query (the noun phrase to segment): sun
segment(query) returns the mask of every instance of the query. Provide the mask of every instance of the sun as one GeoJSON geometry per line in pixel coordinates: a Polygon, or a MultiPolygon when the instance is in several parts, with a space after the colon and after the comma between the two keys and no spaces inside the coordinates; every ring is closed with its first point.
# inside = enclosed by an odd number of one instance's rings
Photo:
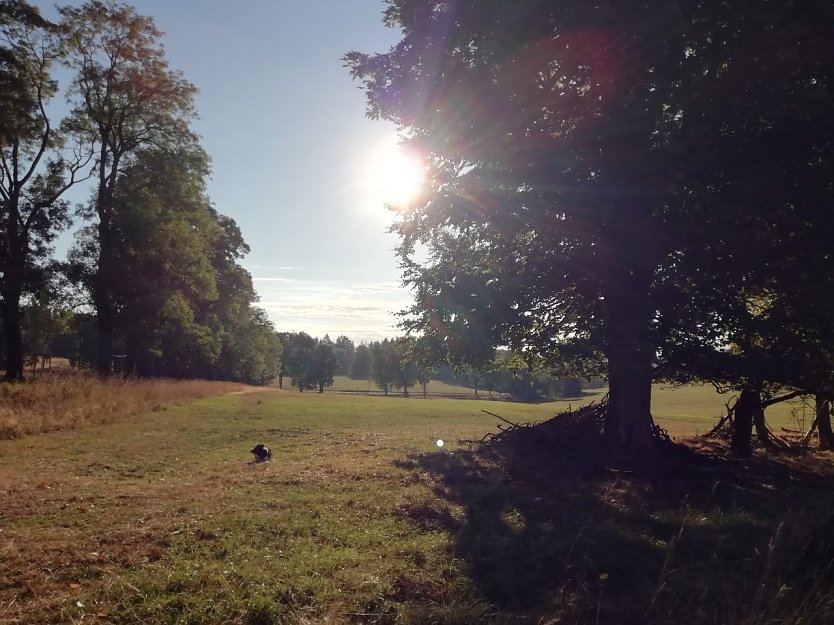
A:
{"type": "Polygon", "coordinates": [[[411,203],[420,193],[425,179],[425,170],[417,158],[404,152],[398,148],[382,156],[378,164],[378,172],[381,197],[385,203],[396,208],[404,207],[411,203]]]}
{"type": "Polygon", "coordinates": [[[403,149],[395,137],[378,145],[370,157],[369,169],[375,196],[381,204],[397,209],[405,208],[419,196],[425,181],[425,169],[419,158],[403,149]]]}

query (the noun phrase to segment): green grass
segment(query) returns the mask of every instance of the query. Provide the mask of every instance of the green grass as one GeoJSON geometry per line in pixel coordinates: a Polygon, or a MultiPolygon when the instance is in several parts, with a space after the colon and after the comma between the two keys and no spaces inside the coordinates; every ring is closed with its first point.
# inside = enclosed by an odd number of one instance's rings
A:
{"type": "MultiPolygon", "coordinates": [[[[335,376],[333,385],[326,387],[325,392],[352,392],[369,394],[383,394],[375,382],[366,380],[357,380],[344,376],[335,376]]],[[[453,385],[437,380],[431,380],[427,386],[427,394],[434,396],[458,396],[475,397],[475,390],[469,387],[453,385]]],[[[410,394],[414,396],[422,396],[422,385],[417,384],[409,388],[410,394]]],[[[402,395],[402,389],[393,389],[389,391],[389,395],[402,395]]],[[[479,395],[488,399],[490,393],[479,389],[479,395]]]]}
{"type": "MultiPolygon", "coordinates": [[[[758,459],[729,471],[649,480],[619,474],[588,478],[558,477],[530,481],[516,468],[527,456],[476,456],[470,441],[496,429],[497,419],[481,412],[485,408],[518,422],[546,419],[569,402],[536,405],[436,398],[429,399],[284,392],[209,398],[93,428],[0,442],[0,623],[346,623],[700,623],[799,623],[788,618],[799,609],[807,624],[830,622],[819,590],[791,571],[790,555],[798,553],[834,504],[827,464],[773,464],[758,459]],[[259,441],[273,448],[276,460],[252,466],[248,449],[259,441]]],[[[711,390],[684,391],[692,396],[676,404],[673,393],[658,391],[657,404],[665,423],[701,423],[716,406],[711,390]]],[[[806,569],[813,572],[824,556],[817,554],[806,569]]]]}
{"type": "MultiPolygon", "coordinates": [[[[726,413],[726,404],[735,400],[734,394],[718,394],[712,386],[693,386],[673,387],[666,385],[655,385],[652,397],[652,411],[655,421],[675,436],[688,436],[707,433],[715,426],[721,416],[726,413]]],[[[766,418],[771,428],[781,434],[783,429],[792,430],[805,430],[813,420],[812,409],[800,400],[795,400],[770,406],[766,411],[766,418]]]]}

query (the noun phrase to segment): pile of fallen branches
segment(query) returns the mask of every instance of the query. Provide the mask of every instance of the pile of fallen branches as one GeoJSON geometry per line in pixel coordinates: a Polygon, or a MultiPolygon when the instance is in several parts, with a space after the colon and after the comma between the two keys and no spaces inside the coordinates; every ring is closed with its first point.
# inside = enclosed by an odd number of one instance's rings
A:
{"type": "MultiPolygon", "coordinates": [[[[532,471],[550,473],[554,471],[571,475],[578,475],[630,464],[609,446],[605,438],[605,422],[609,407],[606,395],[601,402],[561,413],[546,421],[530,423],[517,423],[489,411],[482,411],[499,419],[498,432],[488,434],[481,440],[480,454],[499,457],[503,462],[525,473],[532,471]]],[[[654,432],[658,447],[658,453],[662,455],[678,450],[665,430],[656,426],[654,432]]]]}
{"type": "MultiPolygon", "coordinates": [[[[783,431],[789,434],[800,435],[799,440],[793,440],[777,435],[769,426],[766,421],[764,411],[768,407],[784,401],[788,401],[803,395],[803,391],[795,391],[784,395],[767,399],[760,402],[753,416],[754,425],[757,443],[764,447],[772,447],[786,449],[807,448],[817,426],[817,419],[815,418],[807,432],[793,432],[783,428],[783,431]]],[[[738,406],[738,397],[734,397],[729,401],[725,403],[725,413],[711,430],[704,434],[700,438],[731,441],[735,426],[736,410],[738,406]]]]}

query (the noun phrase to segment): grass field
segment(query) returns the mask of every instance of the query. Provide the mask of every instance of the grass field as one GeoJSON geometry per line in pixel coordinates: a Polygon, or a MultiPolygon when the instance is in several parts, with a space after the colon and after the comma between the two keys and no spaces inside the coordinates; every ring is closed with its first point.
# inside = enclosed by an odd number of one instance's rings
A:
{"type": "Polygon", "coordinates": [[[0,439],[9,439],[27,435],[65,429],[81,428],[115,422],[125,417],[153,410],[160,410],[167,405],[230,392],[246,392],[260,390],[240,383],[198,380],[179,381],[158,379],[125,379],[113,377],[105,382],[94,376],[70,370],[68,363],[49,372],[38,371],[34,383],[14,385],[0,383],[0,439]]]}
{"type": "MultiPolygon", "coordinates": [[[[357,380],[344,376],[335,376],[333,385],[325,388],[325,392],[342,392],[361,393],[375,395],[385,395],[372,380],[357,380]]],[[[474,389],[463,386],[453,385],[437,380],[431,380],[427,386],[427,394],[434,397],[439,396],[471,397],[475,397],[474,389]]],[[[409,388],[409,393],[414,396],[422,396],[422,385],[417,384],[409,388]]],[[[402,395],[402,390],[391,389],[388,395],[402,395]]],[[[478,395],[489,398],[488,392],[480,390],[478,395]]],[[[285,390],[290,390],[285,381],[285,390]]],[[[498,394],[494,394],[497,399],[498,394]]]]}
{"type": "MultiPolygon", "coordinates": [[[[207,398],[88,428],[0,442],[0,623],[232,623],[259,624],[366,623],[717,623],[831,623],[826,591],[792,572],[789,555],[801,552],[834,505],[827,456],[772,462],[731,463],[734,470],[648,480],[619,474],[529,482],[512,469],[521,458],[481,458],[470,451],[470,441],[496,429],[497,419],[481,412],[484,407],[516,421],[544,420],[566,404],[531,405],[454,399],[410,399],[277,391],[207,398]],[[259,441],[273,447],[276,461],[250,465],[248,449],[259,441]]],[[[657,390],[655,408],[662,424],[679,434],[711,423],[724,402],[707,389],[657,390]]],[[[825,553],[807,559],[807,571],[815,571],[825,553]]]]}

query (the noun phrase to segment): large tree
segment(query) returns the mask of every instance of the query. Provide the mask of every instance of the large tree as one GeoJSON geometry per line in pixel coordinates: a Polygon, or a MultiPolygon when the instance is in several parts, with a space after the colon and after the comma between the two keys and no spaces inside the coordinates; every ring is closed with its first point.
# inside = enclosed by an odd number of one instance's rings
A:
{"type": "Polygon", "coordinates": [[[770,264],[779,252],[768,226],[788,213],[802,183],[783,183],[799,171],[820,182],[828,175],[827,140],[808,141],[806,117],[830,128],[824,115],[831,51],[824,41],[832,12],[813,2],[743,2],[714,6],[693,0],[622,2],[460,0],[456,2],[389,0],[385,20],[403,31],[402,41],[385,55],[348,54],[351,73],[366,84],[370,116],[398,123],[407,147],[423,155],[430,171],[427,193],[404,212],[398,225],[407,281],[416,290],[413,325],[442,336],[454,351],[459,345],[500,344],[547,357],[568,345],[605,356],[611,398],[604,431],[614,451],[647,452],[652,441],[651,382],[658,351],[682,325],[698,333],[716,309],[722,314],[707,342],[714,352],[727,345],[726,323],[734,324],[733,312],[717,304],[729,295],[759,296],[776,273],[770,264]],[[796,97],[815,112],[801,115],[802,142],[778,161],[781,167],[762,170],[763,158],[796,127],[785,122],[796,97]],[[745,262],[722,279],[719,258],[741,257],[745,262]],[[679,300],[694,301],[711,289],[706,305],[680,311],[679,300]],[[786,69],[793,88],[767,89],[786,69]],[[743,237],[733,237],[733,222],[746,227],[743,237]],[[766,260],[754,268],[748,255],[757,253],[766,260]]]}
{"type": "Polygon", "coordinates": [[[76,73],[70,90],[74,103],[73,119],[75,129],[86,133],[96,146],[97,184],[94,201],[94,213],[97,218],[98,256],[93,294],[99,335],[97,368],[102,375],[111,372],[113,339],[116,322],[114,289],[120,280],[114,261],[119,241],[114,226],[115,197],[120,174],[139,149],[151,146],[162,151],[193,139],[188,123],[192,116],[195,87],[178,72],[169,69],[160,40],[161,34],[150,17],[138,15],[132,7],[111,1],[90,0],[82,7],[62,7],[63,25],[69,37],[67,65],[76,73]]]}
{"type": "Polygon", "coordinates": [[[311,355],[312,359],[309,371],[310,380],[318,387],[318,393],[323,393],[325,386],[332,386],[334,379],[334,374],[338,367],[338,360],[333,342],[326,335],[323,339],[319,340],[313,350],[311,355]]]}
{"type": "Polygon", "coordinates": [[[658,318],[664,372],[685,379],[708,380],[739,392],[732,447],[739,453],[749,453],[752,420],[761,440],[768,440],[763,407],[794,392],[831,395],[834,381],[834,280],[834,260],[831,256],[834,161],[827,156],[834,147],[834,130],[829,107],[834,93],[834,54],[827,43],[834,24],[834,13],[823,4],[791,1],[776,3],[743,2],[703,8],[704,33],[721,32],[722,37],[691,38],[687,52],[687,89],[680,89],[669,102],[669,113],[676,122],[668,126],[670,144],[686,147],[670,153],[676,191],[667,219],[678,246],[672,262],[665,263],[657,281],[666,303],[658,318]]]}
{"type": "Polygon", "coordinates": [[[204,179],[208,175],[207,156],[197,145],[172,153],[156,150],[140,150],[117,181],[111,227],[117,244],[112,260],[122,278],[111,290],[114,307],[116,337],[123,337],[128,371],[146,375],[155,373],[180,377],[201,375],[205,378],[218,358],[221,347],[219,336],[200,314],[218,297],[215,273],[212,263],[213,242],[222,235],[204,190],[204,179]]]}
{"type": "Polygon", "coordinates": [[[50,245],[56,234],[69,225],[67,204],[59,198],[76,182],[80,171],[89,160],[78,147],[67,145],[67,135],[50,116],[50,103],[58,89],[52,75],[53,64],[61,57],[61,39],[55,26],[42,19],[36,10],[24,2],[8,0],[0,3],[0,276],[0,289],[6,356],[5,381],[23,381],[24,350],[21,329],[21,299],[27,286],[37,289],[34,266],[45,259],[51,250],[50,245]]]}

